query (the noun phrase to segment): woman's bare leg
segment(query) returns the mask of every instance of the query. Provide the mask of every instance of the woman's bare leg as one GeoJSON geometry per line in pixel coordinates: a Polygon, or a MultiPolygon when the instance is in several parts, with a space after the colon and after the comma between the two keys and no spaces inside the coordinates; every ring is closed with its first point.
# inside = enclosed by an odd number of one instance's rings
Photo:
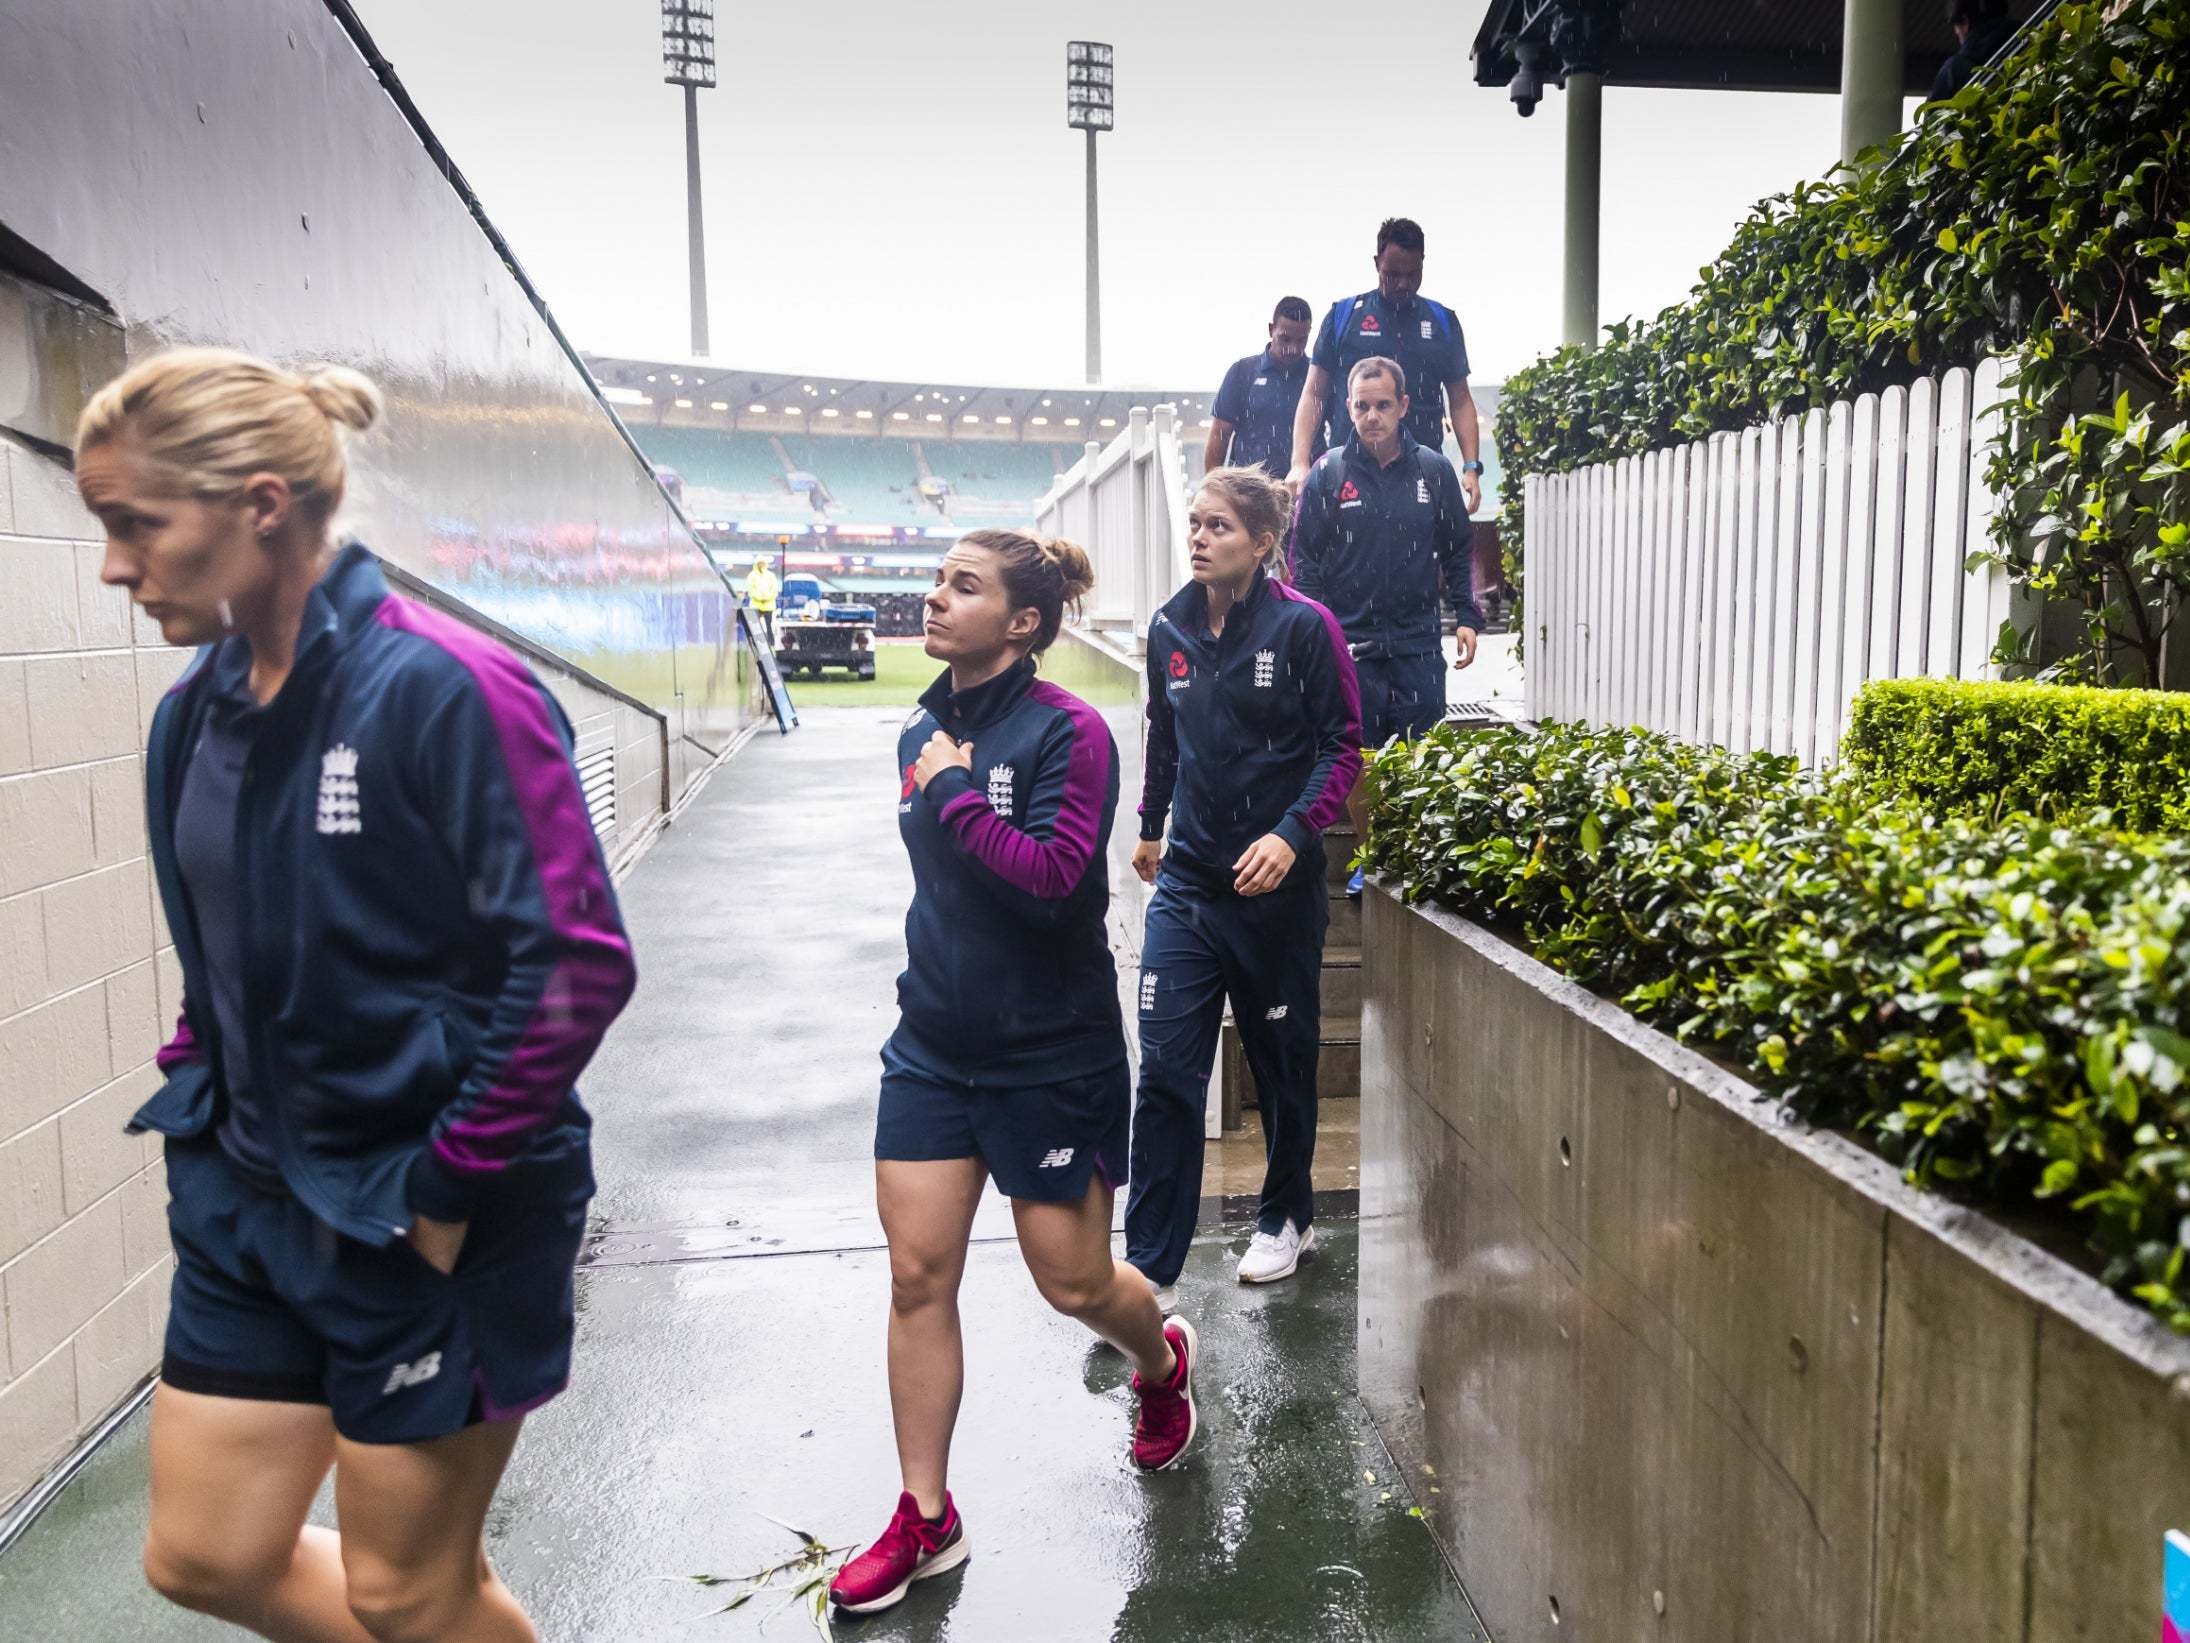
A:
{"type": "Polygon", "coordinates": [[[161,1384],[154,1393],[151,1432],[151,1521],[143,1556],[148,1582],[171,1602],[218,1617],[280,1643],[374,1643],[351,1613],[338,1540],[331,1531],[305,1525],[310,1505],[335,1456],[336,1435],[326,1406],[206,1396],[161,1384]]]}
{"type": "Polygon", "coordinates": [[[1077,1319],[1124,1353],[1148,1382],[1167,1383],[1177,1363],[1164,1333],[1163,1319],[1148,1282],[1133,1266],[1113,1256],[1111,1244],[1112,1190],[1099,1176],[1092,1176],[1086,1197],[1074,1204],[1013,1199],[1013,1210],[1023,1257],[1039,1291],[1055,1310],[1077,1319]]]}
{"type": "Polygon", "coordinates": [[[508,1421],[477,1424],[443,1438],[412,1444],[337,1443],[336,1494],[349,1607],[375,1643],[537,1643],[538,1633],[487,1563],[483,1547],[484,1520],[523,1423],[508,1421]]]}
{"type": "Polygon", "coordinates": [[[929,1161],[877,1160],[877,1203],[890,1251],[891,1291],[888,1354],[891,1401],[903,1484],[931,1519],[943,1511],[950,1444],[963,1388],[963,1353],[957,1300],[973,1218],[988,1175],[981,1159],[929,1161]]]}

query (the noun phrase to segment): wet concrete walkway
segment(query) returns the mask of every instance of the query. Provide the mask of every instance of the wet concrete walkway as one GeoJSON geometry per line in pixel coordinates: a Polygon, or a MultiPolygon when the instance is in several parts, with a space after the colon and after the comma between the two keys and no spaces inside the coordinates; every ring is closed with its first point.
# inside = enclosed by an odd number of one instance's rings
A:
{"type": "MultiPolygon", "coordinates": [[[[714,1614],[739,1588],[692,1586],[683,1575],[747,1576],[798,1549],[777,1519],[844,1547],[879,1530],[897,1492],[883,1364],[887,1264],[872,1206],[871,1129],[879,1044],[890,1029],[910,878],[895,836],[891,747],[902,713],[844,708],[815,713],[793,737],[762,736],[731,761],[622,890],[643,966],[641,990],[584,1084],[597,1117],[598,1231],[579,1281],[580,1339],[575,1387],[531,1422],[490,1526],[490,1551],[554,1643],[811,1636],[774,1588],[732,1612],[714,1614]]],[[[1146,1479],[1129,1467],[1126,1366],[1040,1303],[1009,1239],[1008,1208],[991,1192],[978,1223],[963,1299],[969,1374],[952,1479],[976,1547],[972,1560],[883,1617],[838,1626],[839,1637],[1021,1643],[1154,1639],[1474,1643],[1480,1636],[1421,1523],[1392,1467],[1354,1397],[1354,1228],[1328,1222],[1326,1251],[1294,1284],[1248,1291],[1231,1280],[1246,1224],[1205,1226],[1182,1287],[1204,1342],[1203,1437],[1180,1470],[1146,1479]]],[[[0,1565],[0,1638],[145,1643],[236,1635],[152,1600],[135,1574],[144,1492],[142,1418],[111,1442],[0,1565]]]]}

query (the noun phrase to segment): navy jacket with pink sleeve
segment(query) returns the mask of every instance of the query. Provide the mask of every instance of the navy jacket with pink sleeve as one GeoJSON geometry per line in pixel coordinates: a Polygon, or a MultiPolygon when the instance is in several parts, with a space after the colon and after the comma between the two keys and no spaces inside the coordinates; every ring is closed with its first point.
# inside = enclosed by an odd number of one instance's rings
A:
{"type": "Polygon", "coordinates": [[[971,690],[952,692],[947,672],[930,687],[901,733],[898,749],[899,823],[914,873],[915,893],[906,921],[907,967],[899,981],[901,1020],[891,1043],[904,1058],[941,1078],[980,1088],[1049,1084],[1102,1072],[1126,1060],[1126,1047],[1106,924],[1109,892],[1106,852],[1120,785],[1115,742],[1098,711],[1042,678],[1030,659],[971,690]],[[921,751],[938,728],[973,748],[971,770],[946,769],[920,790],[913,773],[921,751]]]}
{"type": "Polygon", "coordinates": [[[1360,696],[1355,666],[1337,621],[1323,605],[1259,571],[1248,594],[1230,614],[1220,637],[1210,634],[1207,588],[1190,581],[1154,615],[1148,634],[1148,727],[1140,821],[1140,838],[1158,841],[1171,831],[1163,871],[1211,890],[1230,891],[1240,855],[1259,838],[1275,833],[1296,853],[1290,882],[1323,875],[1322,833],[1339,819],[1360,772],[1360,696]]]}
{"type": "MultiPolygon", "coordinates": [[[[573,1084],[635,985],[633,957],[571,757],[570,727],[555,700],[515,655],[470,627],[392,592],[369,551],[347,546],[308,599],[294,667],[253,742],[240,793],[236,846],[248,1043],[239,1050],[267,1116],[281,1181],[323,1222],[354,1239],[387,1244],[418,1214],[463,1221],[486,1195],[591,1193],[589,1122],[573,1084]]],[[[155,712],[146,766],[149,853],[182,973],[182,1020],[158,1059],[166,1081],[131,1124],[181,1138],[203,1135],[218,1121],[237,1047],[224,1045],[175,841],[175,807],[210,699],[251,661],[239,638],[205,648],[155,712]]]]}

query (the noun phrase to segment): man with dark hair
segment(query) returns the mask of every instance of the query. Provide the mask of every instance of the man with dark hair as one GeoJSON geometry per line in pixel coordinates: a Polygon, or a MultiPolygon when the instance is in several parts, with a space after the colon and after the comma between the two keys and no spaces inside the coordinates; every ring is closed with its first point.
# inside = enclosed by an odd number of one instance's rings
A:
{"type": "Polygon", "coordinates": [[[1279,300],[1268,329],[1268,344],[1262,352],[1236,361],[1228,370],[1212,407],[1212,423],[1205,450],[1205,470],[1212,471],[1226,465],[1256,466],[1278,479],[1284,479],[1291,459],[1295,414],[1309,372],[1305,352],[1313,317],[1307,302],[1295,295],[1279,300]]]}
{"type": "MultiPolygon", "coordinates": [[[[1447,697],[1441,648],[1440,591],[1456,612],[1455,669],[1472,665],[1484,620],[1473,594],[1472,528],[1459,477],[1440,449],[1420,443],[1409,430],[1406,369],[1392,359],[1372,356],[1351,366],[1346,388],[1351,437],[1315,463],[1301,489],[1296,513],[1292,569],[1297,590],[1327,608],[1342,628],[1357,676],[1363,748],[1377,747],[1393,736],[1412,740],[1444,718],[1447,697]]],[[[1357,830],[1364,820],[1364,796],[1357,787],[1348,806],[1357,830]]],[[[1347,894],[1360,895],[1363,875],[1354,873],[1347,894]]]]}
{"type": "Polygon", "coordinates": [[[2018,26],[2011,14],[2008,0],[1948,0],[1949,19],[1959,43],[1957,51],[1942,65],[1931,92],[1932,101],[1947,99],[1957,94],[2001,49],[2014,35],[2018,26]]]}
{"type": "Polygon", "coordinates": [[[1343,445],[1352,431],[1346,399],[1349,374],[1362,359],[1385,356],[1399,363],[1413,389],[1405,430],[1425,449],[1442,453],[1447,413],[1462,456],[1462,484],[1470,514],[1480,505],[1480,431],[1476,408],[1467,386],[1468,356],[1461,327],[1451,308],[1419,296],[1426,244],[1421,227],[1408,218],[1388,218],[1379,227],[1376,244],[1377,289],[1334,303],[1318,332],[1295,418],[1288,484],[1298,493],[1315,459],[1319,432],[1324,446],[1343,445]]]}

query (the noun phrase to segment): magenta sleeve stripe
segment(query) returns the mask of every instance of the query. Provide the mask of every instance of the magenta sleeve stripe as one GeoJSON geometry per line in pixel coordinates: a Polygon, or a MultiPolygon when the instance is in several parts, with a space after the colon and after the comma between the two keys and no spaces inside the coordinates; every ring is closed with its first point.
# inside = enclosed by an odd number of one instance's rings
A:
{"type": "Polygon", "coordinates": [[[175,1031],[171,1039],[156,1052],[156,1066],[163,1076],[169,1074],[178,1066],[201,1057],[202,1052],[186,1015],[178,1014],[175,1031]]]}
{"type": "Polygon", "coordinates": [[[381,623],[438,645],[466,668],[480,689],[512,784],[557,952],[552,968],[526,1025],[490,1087],[469,1104],[434,1143],[441,1162],[461,1176],[497,1172],[522,1150],[527,1137],[557,1110],[632,990],[635,970],[576,776],[537,682],[516,658],[489,638],[412,601],[392,595],[378,609],[381,623]]]}
{"type": "Polygon", "coordinates": [[[1030,687],[1029,699],[1063,712],[1071,723],[1072,737],[1063,791],[1047,839],[1037,839],[1000,818],[978,792],[967,792],[946,803],[941,815],[964,847],[1003,881],[1037,898],[1063,899],[1079,885],[1096,850],[1110,778],[1110,740],[1101,716],[1086,703],[1044,680],[1030,687]]]}
{"type": "Polygon", "coordinates": [[[1273,591],[1282,598],[1310,606],[1320,618],[1332,650],[1334,670],[1347,717],[1346,747],[1329,770],[1322,788],[1306,815],[1307,823],[1320,832],[1332,826],[1344,812],[1345,803],[1359,777],[1361,766],[1360,740],[1361,714],[1358,675],[1340,624],[1325,606],[1283,584],[1273,584],[1273,591]]]}

